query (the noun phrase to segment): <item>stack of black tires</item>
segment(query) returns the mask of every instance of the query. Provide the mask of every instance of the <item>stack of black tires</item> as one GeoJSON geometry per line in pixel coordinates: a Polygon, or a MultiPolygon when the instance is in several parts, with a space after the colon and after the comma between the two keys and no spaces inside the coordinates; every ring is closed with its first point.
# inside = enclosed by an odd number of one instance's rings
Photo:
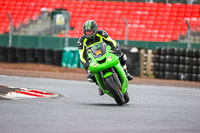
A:
{"type": "Polygon", "coordinates": [[[0,50],[0,62],[7,62],[7,57],[8,59],[7,55],[8,51],[7,52],[7,47],[2,47],[1,45],[0,50]]]}
{"type": "Polygon", "coordinates": [[[61,66],[62,56],[62,52],[64,51],[60,50],[44,49],[25,48],[7,47],[0,47],[0,62],[17,63],[34,63],[47,64],[52,65],[61,66]]]}
{"type": "Polygon", "coordinates": [[[163,48],[158,48],[156,51],[154,66],[154,70],[155,78],[166,79],[182,80],[193,81],[200,81],[200,50],[196,49],[192,49],[176,48],[167,48],[161,47],[163,48]]]}

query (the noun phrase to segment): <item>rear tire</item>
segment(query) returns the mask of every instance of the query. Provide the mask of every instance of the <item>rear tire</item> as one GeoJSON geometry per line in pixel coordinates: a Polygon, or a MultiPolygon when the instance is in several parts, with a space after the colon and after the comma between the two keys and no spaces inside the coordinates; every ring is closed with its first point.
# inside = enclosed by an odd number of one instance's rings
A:
{"type": "Polygon", "coordinates": [[[114,80],[112,76],[110,76],[104,80],[106,81],[106,82],[109,88],[110,93],[114,96],[113,97],[118,105],[123,105],[125,103],[123,95],[121,92],[119,87],[117,87],[116,82],[115,84],[114,80]]]}

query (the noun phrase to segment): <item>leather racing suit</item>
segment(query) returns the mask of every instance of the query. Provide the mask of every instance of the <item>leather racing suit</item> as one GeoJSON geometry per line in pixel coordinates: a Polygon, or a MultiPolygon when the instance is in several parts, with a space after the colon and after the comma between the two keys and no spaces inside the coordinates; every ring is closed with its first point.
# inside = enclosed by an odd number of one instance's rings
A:
{"type": "Polygon", "coordinates": [[[104,42],[109,45],[111,46],[111,50],[113,50],[115,55],[116,54],[119,57],[121,65],[123,66],[125,65],[125,61],[127,60],[123,59],[124,55],[121,51],[121,50],[118,43],[109,36],[106,31],[102,30],[98,30],[95,36],[91,39],[86,38],[85,35],[82,35],[80,39],[79,39],[77,43],[79,51],[80,59],[81,63],[83,64],[85,69],[87,70],[89,65],[89,63],[87,57],[88,57],[87,54],[87,49],[91,47],[92,46],[97,43],[104,42]]]}

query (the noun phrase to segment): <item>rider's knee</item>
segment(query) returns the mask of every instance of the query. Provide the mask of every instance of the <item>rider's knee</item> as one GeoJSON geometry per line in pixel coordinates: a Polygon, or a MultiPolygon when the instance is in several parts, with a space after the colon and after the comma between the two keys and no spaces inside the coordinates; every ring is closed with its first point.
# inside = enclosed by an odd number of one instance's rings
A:
{"type": "Polygon", "coordinates": [[[122,56],[120,57],[119,58],[121,65],[124,66],[126,64],[127,58],[126,54],[122,53],[122,56]]]}

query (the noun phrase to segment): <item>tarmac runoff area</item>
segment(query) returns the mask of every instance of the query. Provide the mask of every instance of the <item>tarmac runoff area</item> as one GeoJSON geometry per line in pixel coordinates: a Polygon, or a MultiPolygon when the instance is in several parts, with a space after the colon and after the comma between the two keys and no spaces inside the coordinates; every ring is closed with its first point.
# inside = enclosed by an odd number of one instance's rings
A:
{"type": "Polygon", "coordinates": [[[9,86],[1,86],[0,84],[0,100],[13,100],[22,99],[37,98],[56,98],[62,96],[59,94],[50,93],[46,92],[37,90],[35,90],[28,88],[21,88],[9,86]]]}

